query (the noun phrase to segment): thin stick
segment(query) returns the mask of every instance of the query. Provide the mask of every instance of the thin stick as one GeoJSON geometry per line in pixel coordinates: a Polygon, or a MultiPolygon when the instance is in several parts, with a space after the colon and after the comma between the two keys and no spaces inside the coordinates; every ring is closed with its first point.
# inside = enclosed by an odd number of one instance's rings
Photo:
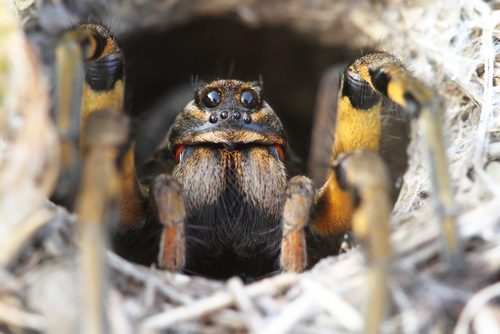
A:
{"type": "Polygon", "coordinates": [[[151,270],[146,269],[142,270],[138,267],[123,259],[111,251],[107,251],[107,257],[110,267],[134,279],[144,283],[144,284],[149,283],[159,292],[169,299],[171,302],[179,304],[189,304],[193,302],[193,299],[186,295],[179,293],[176,289],[166,285],[164,282],[155,275],[153,275],[151,270]]]}
{"type": "Polygon", "coordinates": [[[8,241],[2,245],[2,252],[0,252],[0,267],[6,267],[13,261],[20,250],[38,230],[50,222],[55,215],[53,208],[42,207],[31,215],[21,223],[18,224],[16,228],[11,231],[8,241]]]}
{"type": "Polygon", "coordinates": [[[0,323],[3,323],[9,326],[17,327],[29,330],[33,330],[41,332],[44,332],[47,326],[46,321],[44,317],[38,314],[31,313],[12,306],[5,303],[0,300],[0,323]]]}
{"type": "Polygon", "coordinates": [[[249,297],[244,288],[243,282],[238,278],[236,277],[229,280],[227,286],[234,295],[236,305],[241,311],[245,315],[244,320],[247,327],[251,333],[259,333],[259,330],[262,326],[263,321],[261,317],[254,306],[252,301],[249,297]]]}
{"type": "MultiPolygon", "coordinates": [[[[227,307],[233,304],[235,300],[234,294],[222,291],[214,294],[210,297],[197,301],[188,305],[175,308],[150,317],[144,320],[140,326],[139,333],[151,333],[157,330],[165,329],[178,322],[190,320],[198,318],[214,312],[222,308],[227,307]]],[[[284,274],[255,283],[245,288],[247,295],[251,298],[263,294],[276,294],[281,290],[288,287],[297,281],[297,275],[291,274],[284,274]]]]}
{"type": "Polygon", "coordinates": [[[283,310],[260,334],[284,334],[290,331],[293,327],[295,325],[305,317],[311,309],[311,307],[316,303],[312,295],[308,293],[305,293],[292,302],[287,305],[283,310]]]}
{"type": "Polygon", "coordinates": [[[469,333],[469,325],[472,320],[479,310],[483,307],[491,300],[500,296],[500,282],[498,282],[485,288],[481,290],[472,297],[466,305],[463,310],[457,322],[454,332],[454,334],[465,334],[469,333]]]}

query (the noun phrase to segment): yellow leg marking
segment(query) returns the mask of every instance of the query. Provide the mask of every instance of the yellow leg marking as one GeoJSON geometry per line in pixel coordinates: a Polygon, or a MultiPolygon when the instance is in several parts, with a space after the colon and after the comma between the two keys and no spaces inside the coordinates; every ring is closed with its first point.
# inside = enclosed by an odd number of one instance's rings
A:
{"type": "Polygon", "coordinates": [[[312,220],[311,227],[314,232],[323,235],[335,235],[347,232],[351,227],[351,222],[353,205],[351,195],[347,192],[341,189],[338,183],[335,175],[331,175],[324,186],[318,191],[315,197],[315,207],[312,220]]]}
{"type": "MultiPolygon", "coordinates": [[[[106,109],[123,110],[124,104],[124,85],[123,80],[118,80],[115,84],[112,90],[99,92],[91,89],[87,83],[83,84],[82,102],[81,109],[81,128],[83,129],[84,124],[88,121],[89,116],[93,113],[97,111],[106,109]]],[[[86,139],[82,138],[81,137],[80,148],[86,145],[82,142],[86,139]]]]}
{"type": "Polygon", "coordinates": [[[119,227],[124,230],[132,229],[139,224],[144,216],[143,199],[144,197],[137,179],[134,155],[135,148],[135,144],[132,144],[127,151],[122,161],[121,176],[121,194],[120,203],[121,219],[119,227]]]}
{"type": "Polygon", "coordinates": [[[337,117],[334,142],[333,160],[337,158],[339,154],[361,149],[366,150],[378,151],[379,147],[381,132],[381,104],[379,103],[370,109],[366,110],[358,110],[352,107],[350,100],[346,97],[342,97],[340,101],[337,117]]]}
{"type": "MultiPolygon", "coordinates": [[[[337,117],[332,158],[336,159],[340,154],[359,150],[379,151],[381,131],[381,109],[382,107],[380,102],[371,108],[366,110],[359,110],[353,107],[348,97],[345,96],[340,99],[337,117]]],[[[317,193],[315,199],[315,207],[313,219],[311,226],[314,232],[324,235],[333,235],[347,232],[351,228],[352,205],[352,199],[350,195],[339,187],[336,177],[331,168],[327,174],[328,178],[325,184],[317,193]]]]}

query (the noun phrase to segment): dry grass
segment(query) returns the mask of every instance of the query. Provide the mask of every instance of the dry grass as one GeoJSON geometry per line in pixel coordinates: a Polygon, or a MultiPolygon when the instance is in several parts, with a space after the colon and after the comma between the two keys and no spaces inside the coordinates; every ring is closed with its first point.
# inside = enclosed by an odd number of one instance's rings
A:
{"type": "MultiPolygon", "coordinates": [[[[424,332],[485,333],[500,332],[499,286],[500,256],[500,139],[500,65],[500,10],[498,1],[463,0],[459,1],[359,1],[356,10],[348,6],[349,1],[291,1],[289,5],[270,1],[220,1],[207,8],[202,2],[152,1],[139,8],[139,1],[111,2],[114,15],[140,8],[138,15],[125,20],[121,27],[124,33],[137,26],[153,26],[170,15],[175,23],[201,13],[235,12],[245,23],[255,25],[286,23],[326,43],[342,43],[348,40],[359,46],[371,41],[379,41],[381,46],[405,58],[409,68],[425,81],[436,86],[446,105],[444,133],[447,139],[451,174],[456,195],[459,234],[467,249],[464,259],[466,270],[459,275],[447,273],[439,259],[437,223],[433,216],[428,172],[417,140],[412,149],[411,167],[405,178],[405,185],[392,217],[394,260],[390,285],[392,306],[382,332],[424,332]]],[[[73,333],[86,320],[81,318],[75,239],[75,216],[47,202],[58,171],[55,133],[48,117],[48,98],[46,85],[32,51],[28,47],[7,0],[0,1],[0,332],[30,332],[73,333]]],[[[361,249],[354,249],[338,257],[323,260],[310,271],[299,275],[283,274],[245,286],[236,278],[223,283],[131,265],[110,252],[106,254],[110,278],[105,301],[110,333],[147,333],[161,331],[180,333],[202,332],[207,333],[307,333],[358,332],[362,327],[362,313],[367,276],[361,249]]],[[[26,23],[32,22],[33,1],[16,1],[26,23]]]]}

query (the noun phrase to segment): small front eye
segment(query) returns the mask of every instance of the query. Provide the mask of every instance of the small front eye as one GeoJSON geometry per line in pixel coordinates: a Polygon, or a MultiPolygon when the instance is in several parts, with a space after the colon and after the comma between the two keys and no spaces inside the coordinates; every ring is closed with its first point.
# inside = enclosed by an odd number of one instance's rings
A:
{"type": "Polygon", "coordinates": [[[255,108],[257,106],[258,102],[258,98],[255,92],[248,90],[246,90],[241,92],[240,99],[241,104],[246,108],[251,109],[255,108]]]}
{"type": "Polygon", "coordinates": [[[221,95],[219,91],[214,89],[215,90],[211,90],[206,93],[203,99],[203,103],[206,107],[211,108],[213,108],[217,106],[221,103],[221,95]]]}

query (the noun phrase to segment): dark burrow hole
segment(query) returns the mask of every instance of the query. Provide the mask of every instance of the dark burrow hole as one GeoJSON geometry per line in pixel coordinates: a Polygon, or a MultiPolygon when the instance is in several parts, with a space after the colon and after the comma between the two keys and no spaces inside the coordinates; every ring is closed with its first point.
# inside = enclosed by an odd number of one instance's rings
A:
{"type": "Polygon", "coordinates": [[[264,83],[264,97],[279,115],[287,131],[290,145],[300,161],[299,172],[304,172],[308,156],[316,95],[317,89],[323,72],[331,66],[353,58],[352,51],[344,47],[323,46],[314,39],[282,26],[251,28],[229,18],[200,18],[191,22],[163,31],[142,31],[118,41],[126,54],[127,96],[129,110],[135,118],[143,119],[146,112],[157,114],[163,119],[145,123],[143,134],[138,146],[138,159],[145,159],[164,136],[173,119],[185,104],[193,98],[193,87],[191,79],[197,76],[200,80],[207,81],[219,78],[232,78],[244,80],[258,80],[261,75],[264,83]]]}

